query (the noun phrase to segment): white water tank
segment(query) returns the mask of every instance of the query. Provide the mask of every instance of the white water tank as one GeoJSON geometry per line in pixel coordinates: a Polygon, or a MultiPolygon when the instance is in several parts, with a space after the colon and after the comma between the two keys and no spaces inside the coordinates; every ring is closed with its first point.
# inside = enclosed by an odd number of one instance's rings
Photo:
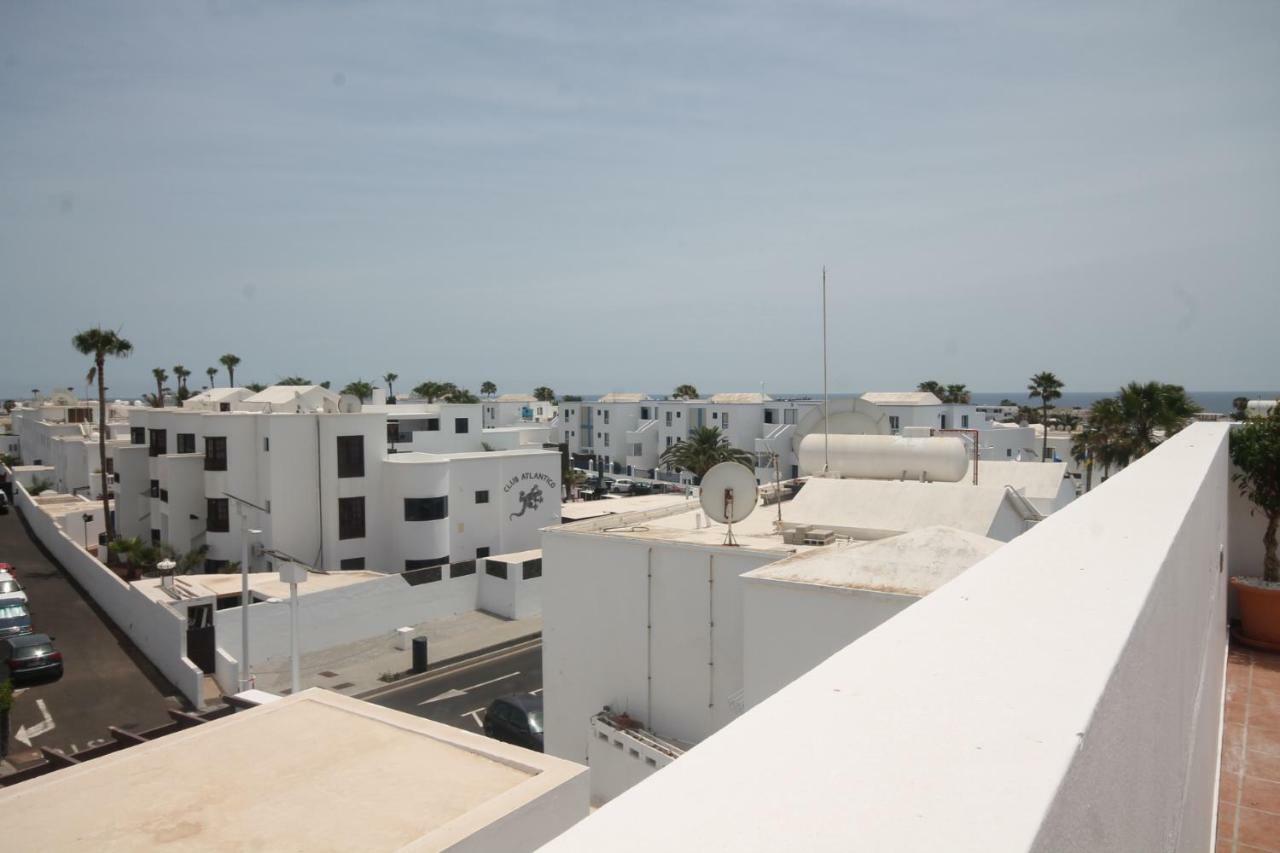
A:
{"type": "Polygon", "coordinates": [[[1246,407],[1246,412],[1253,417],[1259,417],[1268,415],[1277,405],[1277,400],[1248,400],[1246,407]]]}
{"type": "MultiPolygon", "coordinates": [[[[929,481],[958,482],[967,475],[969,460],[968,446],[961,438],[952,436],[943,437],[909,438],[895,436],[834,434],[829,436],[830,474],[847,478],[892,480],[901,479],[919,480],[922,475],[929,481]]],[[[803,437],[799,449],[799,463],[802,475],[820,474],[823,470],[824,452],[824,437],[820,432],[803,437]]]]}

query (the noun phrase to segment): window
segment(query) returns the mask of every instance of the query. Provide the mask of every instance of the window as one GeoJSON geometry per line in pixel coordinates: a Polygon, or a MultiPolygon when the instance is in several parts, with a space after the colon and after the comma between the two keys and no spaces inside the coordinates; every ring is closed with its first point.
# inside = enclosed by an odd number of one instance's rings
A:
{"type": "Polygon", "coordinates": [[[180,454],[192,454],[196,452],[195,441],[195,435],[192,433],[178,433],[176,436],[176,452],[180,454]]]}
{"type": "Polygon", "coordinates": [[[448,497],[423,498],[404,498],[404,520],[408,522],[439,520],[448,518],[448,497]]]}
{"type": "Polygon", "coordinates": [[[155,498],[159,498],[160,491],[159,480],[153,478],[150,482],[150,497],[155,498]]]}
{"type": "Polygon", "coordinates": [[[961,428],[969,428],[969,415],[961,415],[961,428]]]}
{"type": "Polygon", "coordinates": [[[1012,457],[1012,449],[1010,448],[1006,448],[1006,456],[1008,457],[1012,457]]]}
{"type": "Polygon", "coordinates": [[[159,491],[159,499],[163,502],[167,503],[169,499],[169,495],[167,489],[161,488],[159,491]]]}
{"type": "Polygon", "coordinates": [[[665,425],[668,427],[672,426],[673,420],[673,412],[668,410],[665,414],[665,425]]]}
{"type": "Polygon", "coordinates": [[[485,504],[489,503],[489,494],[488,490],[477,490],[475,493],[475,504],[485,504]]]}
{"type": "Polygon", "coordinates": [[[632,446],[631,455],[638,457],[643,455],[643,448],[642,444],[638,443],[633,443],[632,446]]]}
{"type": "Polygon", "coordinates": [[[434,560],[406,560],[405,565],[405,571],[414,573],[414,584],[436,582],[442,579],[443,566],[434,560]],[[429,565],[420,565],[425,563],[429,565]]]}
{"type": "Polygon", "coordinates": [[[712,411],[712,416],[713,420],[715,420],[719,418],[719,414],[720,413],[712,411]]]}
{"type": "Polygon", "coordinates": [[[410,571],[441,566],[448,563],[448,556],[428,559],[411,559],[405,561],[405,570],[410,571]]]}
{"type": "Polygon", "coordinates": [[[227,471],[227,456],[226,437],[207,437],[205,439],[205,458],[204,471],[227,471]]]}
{"type": "Polygon", "coordinates": [[[946,429],[948,425],[947,418],[946,414],[939,414],[940,422],[940,428],[946,429]]]}
{"type": "Polygon", "coordinates": [[[522,568],[524,570],[522,575],[524,580],[528,580],[541,577],[542,573],[542,558],[535,559],[524,561],[522,568]]]}
{"type": "Polygon", "coordinates": [[[673,444],[673,437],[669,435],[666,438],[666,446],[670,448],[673,444]]]}
{"type": "Polygon", "coordinates": [[[900,416],[894,415],[889,415],[889,424],[891,432],[897,433],[900,429],[900,416]]]}
{"type": "Polygon", "coordinates": [[[610,434],[603,434],[603,447],[610,447],[610,434]]]}
{"type": "Polygon", "coordinates": [[[502,579],[507,579],[508,575],[507,564],[496,560],[485,560],[485,567],[486,574],[502,579]]]}
{"type": "Polygon", "coordinates": [[[453,564],[450,568],[450,577],[453,578],[470,575],[474,575],[476,570],[476,560],[469,560],[453,564]]]}
{"type": "Polygon", "coordinates": [[[726,411],[723,415],[721,422],[722,428],[727,429],[729,426],[729,412],[726,411]]]}
{"type": "Polygon", "coordinates": [[[476,559],[482,559],[488,557],[490,553],[490,548],[486,546],[477,547],[476,552],[476,559]]]}
{"type": "Polygon", "coordinates": [[[153,544],[161,544],[161,530],[152,528],[150,531],[150,539],[153,544]]]}
{"type": "Polygon", "coordinates": [[[765,409],[763,413],[764,423],[769,424],[775,423],[775,410],[771,409],[765,409]]]}
{"type": "Polygon", "coordinates": [[[149,455],[153,457],[167,453],[167,430],[150,429],[150,444],[149,455]]]}
{"type": "Polygon", "coordinates": [[[269,437],[264,436],[263,441],[263,452],[269,452],[270,448],[269,437]]]}
{"type": "Polygon", "coordinates": [[[337,436],[337,452],[338,478],[344,478],[363,477],[365,473],[364,466],[364,447],[362,435],[337,436]]]}
{"type": "Polygon", "coordinates": [[[131,444],[138,445],[143,445],[147,443],[146,431],[146,427],[131,427],[130,430],[131,444]]]}
{"type": "Polygon", "coordinates": [[[340,570],[364,570],[366,565],[364,557],[355,557],[340,560],[340,570]]]}
{"type": "Polygon", "coordinates": [[[604,410],[603,415],[603,422],[606,426],[610,423],[610,410],[604,410]]]}
{"type": "Polygon", "coordinates": [[[469,419],[464,417],[455,418],[455,434],[464,434],[469,432],[469,419]]]}
{"type": "Polygon", "coordinates": [[[640,411],[640,416],[642,420],[649,420],[649,413],[650,411],[648,407],[642,407],[640,411]]]}
{"type": "Polygon", "coordinates": [[[358,497],[338,498],[339,536],[340,540],[365,537],[365,497],[358,497]]]}
{"type": "Polygon", "coordinates": [[[440,431],[440,419],[438,418],[430,418],[426,419],[426,431],[440,431]]]}
{"type": "Polygon", "coordinates": [[[682,412],[678,410],[677,409],[676,416],[678,419],[682,417],[682,412]]]}
{"type": "Polygon", "coordinates": [[[783,424],[795,424],[797,419],[797,409],[788,409],[784,411],[784,417],[783,424]]]}
{"type": "Polygon", "coordinates": [[[223,402],[219,404],[219,412],[231,412],[231,404],[228,402],[223,402]]]}
{"type": "Polygon", "coordinates": [[[206,527],[209,532],[229,532],[229,498],[207,498],[207,506],[206,527]]]}
{"type": "Polygon", "coordinates": [[[230,561],[226,560],[210,559],[206,559],[204,565],[205,573],[211,574],[220,573],[229,566],[230,561]]]}

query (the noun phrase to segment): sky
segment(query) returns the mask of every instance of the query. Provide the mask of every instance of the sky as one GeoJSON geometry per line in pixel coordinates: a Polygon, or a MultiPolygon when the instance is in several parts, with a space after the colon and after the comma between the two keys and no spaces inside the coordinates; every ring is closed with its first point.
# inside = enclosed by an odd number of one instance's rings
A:
{"type": "Polygon", "coordinates": [[[184,364],[198,381],[225,351],[241,356],[240,383],[297,375],[341,385],[395,371],[402,389],[429,378],[516,392],[547,384],[562,393],[663,392],[688,381],[705,393],[734,390],[813,391],[822,387],[821,275],[826,266],[831,389],[901,390],[929,378],[989,391],[1022,389],[1033,372],[1053,370],[1070,390],[1104,390],[1134,379],[1159,379],[1199,390],[1276,389],[1280,373],[1280,4],[1270,2],[1057,3],[884,0],[815,3],[617,2],[30,2],[0,1],[0,396],[82,385],[89,363],[69,346],[75,331],[101,324],[129,338],[135,354],[107,368],[113,398],[152,390],[151,368],[184,364]]]}

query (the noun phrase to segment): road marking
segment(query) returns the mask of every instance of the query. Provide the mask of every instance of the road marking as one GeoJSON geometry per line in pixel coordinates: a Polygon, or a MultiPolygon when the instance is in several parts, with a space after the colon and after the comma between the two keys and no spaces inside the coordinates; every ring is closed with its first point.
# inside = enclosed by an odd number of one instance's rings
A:
{"type": "Polygon", "coordinates": [[[462,688],[463,692],[466,692],[498,682],[521,674],[519,670],[487,681],[464,688],[462,688]]]}
{"type": "Polygon", "coordinates": [[[439,701],[456,697],[466,695],[465,690],[451,689],[417,704],[421,706],[439,701]]]}
{"type": "Polygon", "coordinates": [[[543,688],[536,688],[536,689],[528,691],[529,695],[536,696],[542,692],[543,688]]]}
{"type": "Polygon", "coordinates": [[[438,670],[431,670],[424,674],[410,677],[387,686],[356,695],[356,698],[371,702],[389,695],[418,687],[492,663],[532,651],[541,647],[540,634],[537,638],[516,645],[485,653],[442,667],[438,670]]]}
{"type": "Polygon", "coordinates": [[[482,716],[485,712],[485,707],[481,707],[464,713],[459,715],[461,717],[465,717],[470,716],[477,727],[483,727],[482,716]]]}
{"type": "Polygon", "coordinates": [[[37,699],[37,705],[43,717],[42,721],[29,728],[21,726],[15,734],[15,738],[31,748],[31,739],[46,734],[55,729],[56,725],[51,716],[44,699],[37,699]]]}

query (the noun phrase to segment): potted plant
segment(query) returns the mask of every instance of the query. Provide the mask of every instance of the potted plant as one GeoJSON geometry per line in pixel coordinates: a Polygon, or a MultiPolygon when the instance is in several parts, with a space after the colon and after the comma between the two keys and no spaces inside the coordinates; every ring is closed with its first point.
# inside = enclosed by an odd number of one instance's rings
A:
{"type": "Polygon", "coordinates": [[[1241,639],[1249,644],[1272,651],[1280,651],[1280,558],[1277,554],[1277,533],[1280,526],[1280,407],[1275,407],[1268,416],[1251,418],[1231,433],[1230,457],[1237,470],[1232,477],[1240,491],[1254,506],[1250,513],[1261,512],[1267,521],[1263,538],[1264,560],[1262,577],[1238,577],[1232,579],[1232,586],[1236,589],[1242,620],[1241,639]]]}

